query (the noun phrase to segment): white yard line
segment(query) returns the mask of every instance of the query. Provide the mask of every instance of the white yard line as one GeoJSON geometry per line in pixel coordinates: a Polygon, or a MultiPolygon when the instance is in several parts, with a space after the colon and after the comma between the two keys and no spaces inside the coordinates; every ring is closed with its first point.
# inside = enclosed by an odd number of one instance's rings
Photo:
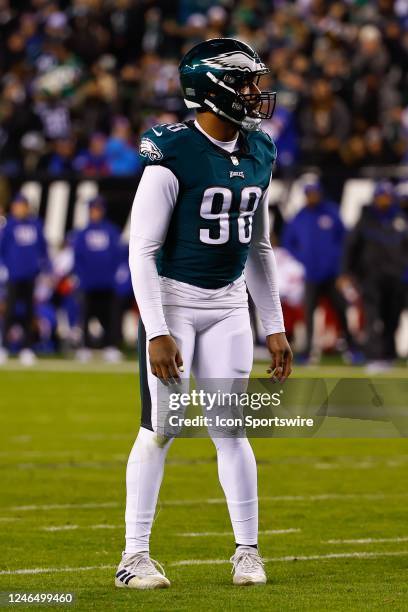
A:
{"type": "Polygon", "coordinates": [[[40,529],[41,531],[52,532],[70,531],[79,529],[79,525],[61,525],[59,526],[49,526],[41,527],[40,529]]]}
{"type": "MultiPolygon", "coordinates": [[[[327,493],[329,494],[303,495],[289,495],[263,496],[259,497],[259,502],[292,502],[317,501],[358,500],[370,500],[377,501],[385,499],[404,498],[408,497],[408,493],[394,494],[343,494],[327,493]]],[[[208,499],[186,500],[165,500],[159,501],[159,505],[166,506],[201,505],[201,504],[216,505],[225,503],[225,498],[206,498],[208,499]]]]}
{"type": "MultiPolygon", "coordinates": [[[[309,561],[352,558],[365,559],[392,556],[408,556],[408,549],[407,551],[361,552],[335,553],[331,553],[322,555],[294,556],[286,556],[280,557],[264,558],[265,563],[280,562],[309,561]]],[[[209,565],[216,564],[225,564],[229,561],[221,559],[193,559],[191,560],[184,560],[168,564],[172,566],[209,565]]]]}
{"type": "Polygon", "coordinates": [[[0,367],[0,372],[17,371],[26,373],[39,372],[68,372],[85,374],[119,374],[138,373],[140,368],[137,361],[126,361],[116,364],[107,363],[102,361],[96,360],[83,364],[76,360],[68,359],[46,359],[40,358],[29,370],[21,365],[18,360],[11,359],[0,367]]]}
{"type": "MultiPolygon", "coordinates": [[[[88,373],[126,373],[130,372],[135,373],[139,371],[139,363],[134,359],[126,360],[117,364],[106,363],[100,358],[100,354],[96,353],[94,359],[87,363],[83,363],[71,358],[45,358],[41,357],[29,370],[25,367],[21,365],[18,359],[12,358],[0,367],[0,372],[15,371],[23,372],[28,374],[32,372],[76,372],[85,374],[88,373]]],[[[332,366],[326,365],[323,367],[326,378],[353,378],[360,379],[366,377],[362,369],[344,365],[332,366]]],[[[297,366],[294,378],[298,379],[311,378],[316,378],[316,372],[321,370],[320,366],[312,367],[301,367],[297,366]]],[[[253,366],[252,373],[252,377],[267,378],[266,370],[268,362],[261,359],[256,359],[253,366]]],[[[407,370],[403,367],[396,367],[384,374],[380,375],[380,379],[399,378],[404,378],[407,370]]]]}
{"type": "MultiPolygon", "coordinates": [[[[351,494],[343,493],[326,493],[328,494],[305,495],[287,495],[265,496],[258,497],[261,502],[291,502],[345,500],[360,500],[377,501],[391,499],[408,498],[408,493],[382,494],[384,493],[355,493],[351,494]]],[[[87,509],[110,508],[120,507],[124,504],[117,502],[90,502],[88,503],[41,504],[37,505],[26,505],[6,507],[0,507],[0,512],[19,512],[45,510],[72,509],[87,509]]],[[[225,498],[207,498],[205,499],[187,499],[163,500],[159,501],[159,505],[164,506],[183,506],[208,504],[209,505],[225,504],[225,498]]]]}
{"type": "Polygon", "coordinates": [[[342,500],[352,500],[356,499],[369,500],[380,500],[392,498],[408,497],[408,493],[397,493],[393,494],[381,493],[326,493],[328,494],[303,495],[287,495],[260,497],[260,501],[300,501],[298,502],[307,501],[319,501],[342,500]]]}
{"type": "MultiPolygon", "coordinates": [[[[342,469],[346,468],[350,470],[362,470],[373,469],[378,468],[379,462],[360,461],[360,462],[349,463],[343,462],[345,463],[327,463],[323,462],[311,463],[309,466],[319,470],[335,470],[342,469]]],[[[400,464],[388,465],[387,463],[387,467],[400,467],[400,464]]]]}
{"type": "MultiPolygon", "coordinates": [[[[210,531],[208,532],[181,532],[176,534],[177,536],[186,537],[201,537],[224,536],[231,536],[234,534],[229,531],[216,532],[218,531],[210,531]]],[[[260,530],[258,535],[277,535],[284,534],[297,533],[302,530],[298,528],[287,528],[289,529],[267,530],[260,530]]]]}
{"type": "Polygon", "coordinates": [[[118,525],[107,524],[85,525],[80,525],[74,524],[76,525],[65,525],[49,526],[41,527],[40,530],[48,532],[56,532],[78,530],[76,529],[100,530],[107,529],[107,530],[124,528],[124,524],[118,525]]]}
{"type": "MultiPolygon", "coordinates": [[[[373,552],[359,552],[337,553],[331,553],[323,555],[295,556],[274,557],[265,559],[266,563],[279,562],[308,561],[313,561],[337,559],[345,559],[349,558],[364,559],[388,557],[408,556],[408,550],[406,551],[382,552],[383,551],[373,552]]],[[[104,570],[116,568],[116,565],[100,565],[98,566],[66,567],[54,568],[29,568],[9,570],[1,570],[0,575],[18,575],[37,574],[91,571],[104,570]]],[[[213,565],[228,564],[230,561],[223,559],[192,559],[188,560],[182,560],[168,564],[169,567],[179,567],[196,565],[213,565]]]]}
{"type": "MultiPolygon", "coordinates": [[[[66,525],[44,526],[39,528],[39,530],[49,532],[58,532],[71,531],[80,529],[85,530],[101,530],[124,529],[124,524],[108,524],[82,525],[74,524],[72,525],[66,525]]],[[[186,537],[199,537],[222,536],[232,536],[233,532],[227,531],[218,532],[216,531],[211,531],[207,532],[184,532],[176,533],[175,536],[186,537]]],[[[259,531],[259,535],[275,535],[295,533],[298,533],[302,530],[298,528],[287,528],[289,529],[263,530],[259,531]]]]}
{"type": "MultiPolygon", "coordinates": [[[[286,502],[320,501],[341,500],[380,500],[392,498],[404,498],[408,497],[408,493],[385,494],[379,493],[344,494],[340,493],[326,493],[328,494],[305,495],[287,495],[265,496],[258,497],[260,502],[286,502]]],[[[208,498],[199,500],[164,500],[159,503],[164,506],[176,506],[200,504],[221,504],[225,503],[225,498],[208,498]]]]}
{"type": "Polygon", "coordinates": [[[95,503],[91,502],[89,503],[83,503],[75,504],[77,503],[57,504],[47,504],[19,506],[14,506],[6,508],[0,508],[0,512],[6,510],[16,512],[34,511],[43,510],[75,509],[87,509],[110,508],[118,507],[122,505],[117,502],[103,502],[95,503]]]}
{"type": "MultiPolygon", "coordinates": [[[[8,463],[7,467],[11,469],[27,470],[46,469],[71,469],[75,470],[83,468],[96,470],[105,469],[106,465],[111,465],[116,462],[126,463],[128,455],[123,453],[119,453],[112,455],[107,459],[84,460],[86,453],[75,453],[74,457],[71,453],[67,452],[59,454],[55,453],[38,453],[34,454],[29,451],[16,451],[8,453],[1,451],[0,456],[10,459],[12,455],[17,455],[21,459],[25,458],[46,459],[44,463],[33,461],[29,461],[12,463],[8,463]],[[55,458],[61,456],[66,457],[67,461],[60,461],[55,458]]],[[[349,470],[361,470],[376,469],[380,464],[362,462],[351,465],[345,464],[329,464],[310,463],[308,467],[318,470],[343,470],[346,468],[349,470]]],[[[388,463],[382,464],[389,469],[398,469],[406,465],[398,461],[392,464],[388,463]]],[[[170,466],[185,465],[189,465],[189,462],[175,460],[170,459],[168,463],[170,466]]],[[[208,460],[193,462],[197,465],[208,464],[208,460]]],[[[129,440],[129,436],[123,436],[119,439],[129,440]]],[[[265,467],[265,464],[261,465],[261,467],[265,467]]]]}
{"type": "Polygon", "coordinates": [[[402,537],[378,538],[371,538],[349,539],[333,539],[322,541],[323,543],[332,544],[362,544],[381,543],[404,542],[408,542],[408,536],[404,536],[402,537]]]}
{"type": "Polygon", "coordinates": [[[28,568],[12,570],[4,570],[0,571],[0,575],[24,575],[33,574],[56,573],[71,572],[94,571],[99,570],[112,569],[117,566],[111,565],[100,565],[98,566],[69,567],[55,568],[28,568]]]}

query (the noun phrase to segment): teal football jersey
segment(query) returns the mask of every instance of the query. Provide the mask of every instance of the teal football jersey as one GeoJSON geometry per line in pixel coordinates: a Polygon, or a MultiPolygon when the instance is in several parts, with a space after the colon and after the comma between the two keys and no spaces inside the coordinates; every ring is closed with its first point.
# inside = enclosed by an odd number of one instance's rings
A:
{"type": "Polygon", "coordinates": [[[140,153],[145,164],[165,166],[174,173],[179,183],[179,193],[165,240],[157,260],[158,271],[160,275],[203,288],[216,289],[235,281],[243,272],[251,240],[253,217],[269,183],[273,163],[276,157],[276,147],[268,135],[261,131],[240,133],[238,144],[240,149],[230,154],[214,144],[190,122],[185,123],[157,125],[143,134],[140,146],[140,153]]]}

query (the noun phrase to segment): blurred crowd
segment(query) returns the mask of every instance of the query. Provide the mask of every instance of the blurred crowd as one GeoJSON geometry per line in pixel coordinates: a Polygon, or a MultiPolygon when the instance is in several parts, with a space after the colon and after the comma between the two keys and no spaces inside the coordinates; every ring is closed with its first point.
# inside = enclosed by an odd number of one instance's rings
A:
{"type": "MultiPolygon", "coordinates": [[[[34,176],[97,177],[137,175],[141,167],[137,151],[140,133],[157,123],[176,122],[190,117],[179,91],[178,63],[183,54],[196,43],[212,37],[233,36],[255,47],[271,70],[261,87],[278,91],[278,103],[274,116],[262,126],[275,139],[278,149],[278,171],[284,176],[296,176],[300,166],[316,167],[321,175],[333,169],[339,176],[369,166],[401,165],[408,164],[408,0],[173,0],[0,0],[0,177],[34,176]]],[[[368,363],[374,370],[388,367],[396,357],[395,334],[408,296],[408,183],[378,182],[371,202],[367,203],[355,228],[347,232],[340,218],[338,203],[330,200],[318,180],[312,180],[304,186],[304,208],[274,236],[286,326],[303,362],[313,361],[323,345],[316,333],[316,311],[322,308],[336,328],[337,347],[351,363],[368,363]],[[296,326],[300,321],[306,333],[299,343],[296,326]]],[[[7,215],[0,210],[0,363],[11,353],[19,353],[22,362],[31,365],[38,353],[74,351],[83,362],[90,358],[92,349],[100,348],[108,361],[120,361],[126,313],[137,316],[127,259],[129,247],[121,241],[119,230],[106,217],[106,202],[99,196],[89,202],[89,222],[82,230],[70,233],[58,252],[48,249],[40,221],[32,215],[29,201],[19,192],[9,201],[1,195],[0,206],[7,204],[7,215]]]]}
{"type": "Polygon", "coordinates": [[[283,303],[287,332],[290,337],[293,333],[296,320],[305,320],[306,339],[298,361],[309,364],[318,361],[322,350],[322,339],[318,340],[314,332],[316,309],[323,306],[335,315],[335,323],[338,333],[337,349],[342,353],[346,361],[355,365],[366,363],[370,372],[380,372],[389,369],[397,358],[396,333],[400,324],[402,314],[408,307],[408,181],[401,181],[396,187],[386,180],[376,183],[371,202],[362,207],[360,216],[355,226],[347,231],[341,219],[338,205],[328,199],[319,180],[314,178],[304,184],[304,206],[294,217],[284,225],[280,241],[284,251],[303,267],[303,293],[291,300],[293,293],[289,285],[285,296],[285,276],[300,275],[299,271],[288,272],[287,265],[280,255],[281,298],[283,303]],[[351,310],[356,315],[352,323],[351,310]]]}
{"type": "MultiPolygon", "coordinates": [[[[319,180],[312,176],[304,183],[304,207],[273,236],[287,334],[301,363],[316,363],[325,347],[321,331],[315,329],[316,311],[322,308],[331,318],[336,330],[335,341],[330,348],[342,353],[346,361],[357,365],[365,363],[371,373],[389,369],[397,358],[396,335],[403,311],[408,308],[408,182],[404,181],[396,186],[386,181],[377,182],[371,201],[363,206],[359,220],[353,229],[347,231],[340,217],[338,204],[328,199],[319,180]],[[298,322],[306,332],[301,343],[295,332],[298,322]]],[[[102,349],[104,358],[110,362],[121,361],[124,344],[124,319],[127,312],[133,315],[132,328],[136,330],[137,306],[134,301],[128,260],[128,245],[122,242],[119,229],[106,217],[106,202],[102,196],[95,197],[88,202],[88,221],[83,229],[71,232],[60,250],[52,254],[47,247],[40,220],[32,215],[28,199],[20,191],[12,198],[7,217],[0,217],[0,364],[5,362],[10,354],[18,353],[23,364],[32,365],[38,353],[75,353],[80,361],[91,359],[93,349],[102,349]]],[[[261,343],[256,314],[252,307],[252,318],[256,341],[261,343]]]]}
{"type": "Polygon", "coordinates": [[[0,0],[0,172],[7,175],[26,173],[77,174],[87,176],[132,175],[140,168],[137,146],[140,133],[155,123],[179,121],[188,115],[180,94],[177,67],[182,54],[194,44],[211,37],[230,36],[239,38],[256,48],[271,69],[271,75],[262,86],[278,91],[278,106],[273,118],[262,126],[277,140],[280,171],[290,173],[300,164],[355,170],[363,166],[406,163],[408,158],[408,4],[406,0],[236,0],[173,0],[0,0]]]}

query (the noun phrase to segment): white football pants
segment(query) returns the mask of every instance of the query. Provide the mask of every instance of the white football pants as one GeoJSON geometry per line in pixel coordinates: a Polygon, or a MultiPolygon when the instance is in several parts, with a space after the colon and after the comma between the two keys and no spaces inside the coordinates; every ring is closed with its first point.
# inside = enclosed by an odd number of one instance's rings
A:
{"type": "MultiPolygon", "coordinates": [[[[164,306],[165,319],[171,334],[178,346],[183,359],[184,369],[182,376],[186,385],[192,373],[197,380],[210,380],[221,379],[228,380],[249,378],[253,357],[253,341],[248,309],[240,308],[208,310],[177,306],[164,306]]],[[[129,457],[126,478],[127,486],[126,519],[126,553],[148,551],[150,534],[163,475],[165,459],[172,440],[158,433],[158,390],[162,383],[151,374],[144,330],[139,332],[139,358],[142,405],[142,425],[129,457]]],[[[225,494],[236,543],[246,545],[257,545],[258,523],[257,475],[255,458],[248,440],[244,437],[212,437],[216,448],[219,479],[225,494]]],[[[171,391],[171,387],[164,388],[171,391]]]]}

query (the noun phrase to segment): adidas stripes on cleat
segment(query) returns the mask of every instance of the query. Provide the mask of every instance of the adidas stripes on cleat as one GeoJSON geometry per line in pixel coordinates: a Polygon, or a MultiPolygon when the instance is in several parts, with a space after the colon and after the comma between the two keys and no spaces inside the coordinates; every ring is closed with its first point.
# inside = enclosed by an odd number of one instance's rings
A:
{"type": "Polygon", "coordinates": [[[142,553],[124,554],[116,572],[115,581],[115,586],[121,588],[148,589],[169,588],[170,582],[165,575],[164,570],[158,562],[150,558],[147,552],[142,553]]]}

